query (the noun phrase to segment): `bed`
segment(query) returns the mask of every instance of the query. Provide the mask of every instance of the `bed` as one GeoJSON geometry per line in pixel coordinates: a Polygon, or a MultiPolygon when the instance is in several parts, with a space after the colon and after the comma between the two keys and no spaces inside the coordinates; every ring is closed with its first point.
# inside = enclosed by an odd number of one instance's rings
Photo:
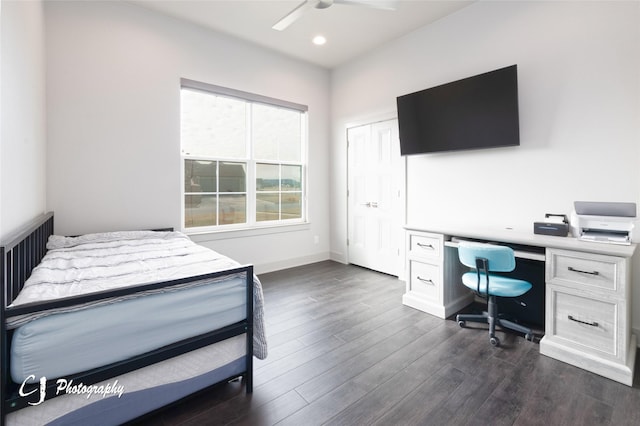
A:
{"type": "Polygon", "coordinates": [[[242,265],[218,253],[193,243],[186,235],[171,230],[118,232],[66,237],[53,235],[53,212],[38,218],[0,247],[3,290],[0,295],[1,382],[0,400],[3,405],[0,423],[11,425],[58,424],[120,424],[137,418],[208,387],[242,377],[247,393],[252,392],[252,358],[266,358],[267,349],[264,331],[262,287],[251,265],[242,265]]]}

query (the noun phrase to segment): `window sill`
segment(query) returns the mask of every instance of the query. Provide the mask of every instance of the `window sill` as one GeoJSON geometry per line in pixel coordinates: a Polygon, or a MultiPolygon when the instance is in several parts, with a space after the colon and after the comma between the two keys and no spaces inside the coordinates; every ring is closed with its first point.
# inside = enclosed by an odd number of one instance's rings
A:
{"type": "Polygon", "coordinates": [[[190,239],[197,243],[199,242],[214,241],[227,239],[242,238],[281,233],[302,231],[309,230],[312,225],[308,222],[302,222],[304,223],[286,224],[272,225],[247,229],[234,229],[214,231],[192,231],[184,230],[183,232],[190,237],[190,239]]]}

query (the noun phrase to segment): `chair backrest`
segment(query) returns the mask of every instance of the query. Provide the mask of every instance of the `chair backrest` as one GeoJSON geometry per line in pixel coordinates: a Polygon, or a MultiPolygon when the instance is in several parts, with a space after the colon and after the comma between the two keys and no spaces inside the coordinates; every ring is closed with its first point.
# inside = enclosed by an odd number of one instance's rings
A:
{"type": "Polygon", "coordinates": [[[461,241],[458,246],[458,252],[461,263],[472,268],[476,268],[476,258],[482,258],[487,259],[489,271],[498,272],[509,272],[514,270],[516,265],[514,251],[509,247],[497,245],[480,243],[475,242],[461,241]]]}

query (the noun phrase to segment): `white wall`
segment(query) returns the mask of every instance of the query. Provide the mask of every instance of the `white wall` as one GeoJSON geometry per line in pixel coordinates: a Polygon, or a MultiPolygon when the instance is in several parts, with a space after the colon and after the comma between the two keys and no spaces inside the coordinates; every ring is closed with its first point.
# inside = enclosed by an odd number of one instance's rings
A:
{"type": "MultiPolygon", "coordinates": [[[[511,227],[530,233],[533,221],[542,219],[545,213],[570,213],[574,200],[619,201],[640,202],[640,14],[640,2],[502,2],[482,1],[384,46],[372,53],[335,70],[332,75],[332,114],[333,128],[331,186],[335,195],[332,210],[332,257],[343,261],[346,251],[346,199],[340,195],[346,187],[345,135],[347,123],[369,116],[395,115],[395,98],[400,95],[513,64],[518,64],[521,143],[518,147],[408,157],[407,163],[407,222],[417,226],[466,224],[489,228],[511,227]]],[[[640,329],[640,257],[639,253],[634,262],[634,324],[640,329]]]]}
{"type": "Polygon", "coordinates": [[[45,177],[46,166],[45,107],[44,32],[43,8],[40,2],[31,2],[3,1],[0,10],[1,20],[0,81],[0,228],[0,238],[4,238],[16,231],[22,226],[45,211],[46,194],[45,177]]]}
{"type": "Polygon", "coordinates": [[[258,272],[328,258],[329,236],[329,196],[327,172],[329,165],[329,73],[325,70],[211,31],[122,2],[97,2],[57,1],[45,3],[46,31],[48,138],[48,207],[56,213],[56,233],[73,234],[118,229],[133,229],[170,226],[180,229],[180,186],[183,181],[180,173],[179,108],[179,82],[182,77],[308,105],[310,160],[308,178],[310,226],[299,231],[242,238],[211,240],[200,235],[197,240],[244,263],[254,263],[258,272]]]}

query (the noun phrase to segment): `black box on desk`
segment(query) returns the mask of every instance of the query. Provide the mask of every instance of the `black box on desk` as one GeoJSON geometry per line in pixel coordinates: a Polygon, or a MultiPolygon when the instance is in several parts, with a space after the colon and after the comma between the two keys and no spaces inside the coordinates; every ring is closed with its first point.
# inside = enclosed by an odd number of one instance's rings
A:
{"type": "Polygon", "coordinates": [[[534,222],[534,234],[546,235],[557,236],[561,236],[566,237],[569,232],[569,223],[560,223],[538,222],[534,222]]]}

